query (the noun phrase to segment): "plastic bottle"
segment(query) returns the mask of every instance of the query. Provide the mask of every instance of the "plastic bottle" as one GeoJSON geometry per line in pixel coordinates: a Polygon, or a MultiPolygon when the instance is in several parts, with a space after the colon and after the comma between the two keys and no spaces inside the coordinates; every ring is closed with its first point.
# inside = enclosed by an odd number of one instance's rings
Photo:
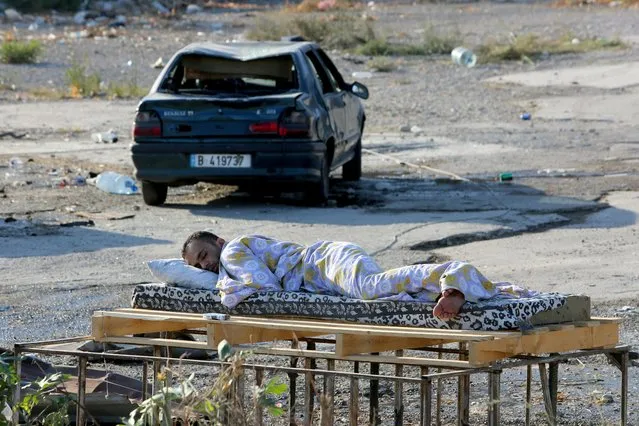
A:
{"type": "Polygon", "coordinates": [[[93,142],[98,143],[114,143],[118,141],[118,137],[116,132],[111,129],[106,132],[100,133],[94,133],[91,135],[93,142]]]}
{"type": "Polygon", "coordinates": [[[467,66],[465,67],[471,68],[475,66],[477,61],[476,55],[470,50],[460,46],[455,48],[451,53],[451,57],[454,63],[460,65],[467,66]]]}
{"type": "Polygon", "coordinates": [[[115,172],[108,171],[99,174],[96,179],[95,183],[96,187],[106,192],[117,194],[131,195],[139,193],[139,189],[132,178],[115,172]]]}

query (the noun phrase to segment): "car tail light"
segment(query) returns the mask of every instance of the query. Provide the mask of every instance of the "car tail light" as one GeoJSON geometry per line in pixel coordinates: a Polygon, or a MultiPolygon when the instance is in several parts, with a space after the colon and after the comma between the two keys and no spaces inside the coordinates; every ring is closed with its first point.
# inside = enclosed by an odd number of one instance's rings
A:
{"type": "Polygon", "coordinates": [[[157,113],[153,111],[139,111],[136,116],[133,131],[133,137],[156,137],[162,135],[162,125],[157,113]]]}
{"type": "Polygon", "coordinates": [[[278,134],[282,137],[292,136],[299,137],[304,137],[309,135],[310,127],[310,119],[305,113],[300,111],[291,110],[286,112],[281,119],[279,125],[278,134]]]}
{"type": "Polygon", "coordinates": [[[249,126],[249,128],[252,133],[267,134],[278,134],[278,123],[274,121],[275,122],[266,122],[254,123],[249,126]]]}

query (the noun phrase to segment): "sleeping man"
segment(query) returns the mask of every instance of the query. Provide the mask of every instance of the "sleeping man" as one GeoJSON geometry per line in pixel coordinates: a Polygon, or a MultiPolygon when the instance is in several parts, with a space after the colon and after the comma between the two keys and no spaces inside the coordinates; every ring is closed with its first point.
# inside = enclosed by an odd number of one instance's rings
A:
{"type": "Polygon", "coordinates": [[[277,291],[306,292],[369,300],[387,300],[437,302],[433,312],[438,318],[447,319],[455,317],[464,303],[488,299],[500,294],[515,297],[530,296],[534,293],[508,283],[494,283],[485,278],[474,266],[463,262],[451,261],[440,264],[417,264],[384,271],[372,257],[357,245],[346,242],[320,241],[308,246],[256,235],[240,236],[228,242],[209,232],[199,231],[189,236],[182,247],[182,257],[191,266],[219,273],[217,285],[223,305],[232,308],[252,294],[262,291],[277,291]]]}

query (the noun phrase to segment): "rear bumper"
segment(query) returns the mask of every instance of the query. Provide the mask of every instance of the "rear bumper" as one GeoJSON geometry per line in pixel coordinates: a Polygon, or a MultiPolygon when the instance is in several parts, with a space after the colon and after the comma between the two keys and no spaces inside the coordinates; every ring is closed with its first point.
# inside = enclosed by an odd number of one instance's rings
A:
{"type": "Polygon", "coordinates": [[[153,142],[135,143],[131,145],[132,158],[136,171],[136,179],[173,185],[187,184],[201,181],[214,183],[229,184],[259,183],[263,181],[276,182],[315,182],[320,180],[322,161],[327,149],[323,141],[275,140],[245,141],[231,140],[217,140],[213,142],[194,143],[190,142],[153,142]],[[251,156],[251,168],[195,168],[190,166],[190,154],[213,154],[247,154],[251,156]]]}

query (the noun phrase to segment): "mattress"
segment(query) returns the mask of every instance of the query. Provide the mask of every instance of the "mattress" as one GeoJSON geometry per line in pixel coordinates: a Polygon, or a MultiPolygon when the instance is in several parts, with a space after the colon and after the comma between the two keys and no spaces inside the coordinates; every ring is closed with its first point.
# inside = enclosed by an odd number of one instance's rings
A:
{"type": "Polygon", "coordinates": [[[367,301],[342,297],[296,292],[265,292],[254,294],[231,310],[222,305],[217,291],[193,289],[169,286],[162,284],[141,284],[134,288],[132,299],[132,308],[197,313],[225,313],[233,315],[266,317],[273,316],[280,316],[347,321],[369,324],[424,327],[446,329],[481,330],[490,331],[523,329],[544,323],[539,320],[545,313],[554,312],[549,317],[554,322],[566,317],[560,313],[569,307],[570,320],[587,320],[589,315],[589,302],[588,309],[574,309],[574,303],[569,303],[574,296],[555,293],[542,293],[532,298],[515,299],[502,297],[476,303],[465,302],[457,318],[443,321],[432,314],[435,303],[392,301],[367,301]]]}

